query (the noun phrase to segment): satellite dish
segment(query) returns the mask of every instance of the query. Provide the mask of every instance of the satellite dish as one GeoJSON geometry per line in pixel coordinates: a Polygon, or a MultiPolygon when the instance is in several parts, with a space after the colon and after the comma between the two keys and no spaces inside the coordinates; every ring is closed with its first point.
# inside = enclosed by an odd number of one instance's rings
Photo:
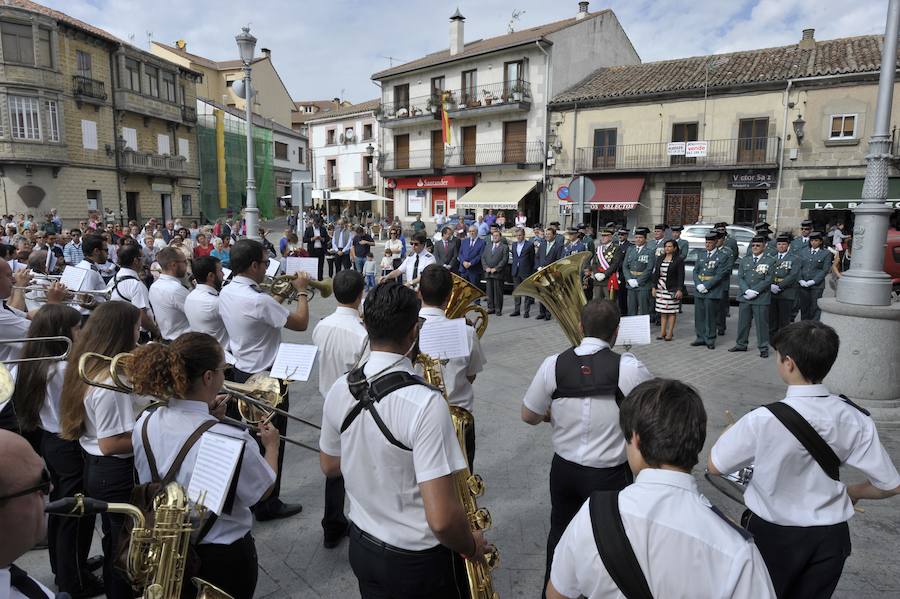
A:
{"type": "MultiPolygon", "coordinates": [[[[239,98],[246,99],[244,87],[244,81],[241,79],[233,82],[231,88],[234,94],[238,96],[239,98]]],[[[256,94],[256,90],[251,87],[251,97],[254,97],[256,94]]]]}

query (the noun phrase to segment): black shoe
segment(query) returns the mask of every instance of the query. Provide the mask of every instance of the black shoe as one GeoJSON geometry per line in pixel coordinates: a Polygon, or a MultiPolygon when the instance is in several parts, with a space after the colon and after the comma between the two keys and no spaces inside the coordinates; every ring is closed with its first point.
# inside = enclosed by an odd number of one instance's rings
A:
{"type": "Polygon", "coordinates": [[[518,311],[513,311],[510,315],[510,317],[516,317],[520,316],[520,312],[518,311]]]}
{"type": "Polygon", "coordinates": [[[327,549],[331,549],[337,547],[342,541],[349,533],[349,525],[344,530],[344,531],[336,535],[330,534],[325,534],[323,541],[323,547],[327,549]]]}
{"type": "Polygon", "coordinates": [[[257,507],[255,511],[256,520],[260,522],[290,517],[299,513],[302,511],[302,505],[298,504],[287,504],[278,499],[273,499],[257,507]]]}
{"type": "Polygon", "coordinates": [[[747,348],[746,347],[734,346],[727,351],[730,352],[746,352],[747,348]]]}
{"type": "Polygon", "coordinates": [[[715,349],[715,344],[708,344],[707,347],[708,349],[713,350],[715,349]]]}
{"type": "Polygon", "coordinates": [[[99,596],[105,594],[105,589],[103,579],[89,572],[82,573],[82,587],[80,591],[70,592],[71,599],[86,599],[99,596]]]}
{"type": "Polygon", "coordinates": [[[530,314],[527,312],[525,314],[524,312],[523,318],[530,318],[530,314]]]}
{"type": "Polygon", "coordinates": [[[495,310],[491,309],[489,309],[485,312],[490,315],[491,315],[495,314],[495,310]]]}
{"type": "Polygon", "coordinates": [[[88,571],[95,571],[101,569],[104,563],[104,557],[102,554],[93,556],[87,559],[85,563],[85,569],[88,571]]]}
{"type": "Polygon", "coordinates": [[[497,311],[496,313],[495,311],[495,316],[502,316],[502,312],[501,311],[497,311]]]}
{"type": "Polygon", "coordinates": [[[707,344],[706,343],[705,341],[695,340],[694,342],[690,343],[690,346],[695,347],[703,346],[707,344]]]}
{"type": "Polygon", "coordinates": [[[723,329],[724,330],[719,330],[717,333],[718,336],[724,336],[725,334],[725,330],[723,329]]]}
{"type": "Polygon", "coordinates": [[[760,358],[768,358],[769,355],[768,350],[769,349],[761,349],[759,354],[760,358]]]}

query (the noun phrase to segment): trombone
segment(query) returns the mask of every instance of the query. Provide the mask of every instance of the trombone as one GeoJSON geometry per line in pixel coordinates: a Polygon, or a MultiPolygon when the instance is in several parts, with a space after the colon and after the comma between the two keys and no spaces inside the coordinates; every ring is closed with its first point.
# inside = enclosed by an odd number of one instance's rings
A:
{"type": "Polygon", "coordinates": [[[72,346],[72,341],[68,337],[62,336],[49,336],[47,337],[13,338],[14,339],[0,339],[0,345],[7,344],[16,344],[32,342],[51,341],[59,341],[65,343],[66,347],[62,353],[50,356],[33,357],[25,358],[17,358],[0,361],[0,409],[11,398],[13,393],[15,384],[12,376],[7,367],[8,364],[17,364],[26,362],[51,360],[52,361],[62,361],[67,360],[72,346]]]}
{"type": "MultiPolygon", "coordinates": [[[[64,303],[76,305],[86,309],[91,309],[96,308],[101,297],[103,301],[110,301],[112,290],[84,290],[82,291],[67,291],[64,303]]],[[[38,285],[31,285],[27,286],[13,286],[13,290],[20,290],[24,293],[35,292],[44,293],[48,290],[48,286],[38,285]]],[[[31,300],[40,303],[46,302],[46,295],[40,295],[31,300]]]]}

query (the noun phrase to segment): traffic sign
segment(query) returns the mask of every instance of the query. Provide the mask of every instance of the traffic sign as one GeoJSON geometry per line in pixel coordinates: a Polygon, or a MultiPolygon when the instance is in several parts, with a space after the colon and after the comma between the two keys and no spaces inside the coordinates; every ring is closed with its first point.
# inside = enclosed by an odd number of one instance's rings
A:
{"type": "Polygon", "coordinates": [[[569,187],[565,186],[558,187],[557,193],[558,199],[563,200],[569,200],[569,187]]]}

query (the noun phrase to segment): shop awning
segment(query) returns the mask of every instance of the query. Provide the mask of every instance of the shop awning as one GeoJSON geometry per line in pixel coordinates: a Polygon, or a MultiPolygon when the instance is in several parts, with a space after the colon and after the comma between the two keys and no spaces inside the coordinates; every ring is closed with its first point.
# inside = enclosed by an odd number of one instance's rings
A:
{"type": "Polygon", "coordinates": [[[356,201],[356,202],[369,201],[378,201],[380,200],[393,202],[392,199],[359,190],[350,190],[352,191],[337,192],[333,192],[329,195],[331,200],[356,201]]]}
{"type": "Polygon", "coordinates": [[[592,210],[632,210],[638,205],[641,192],[645,181],[643,177],[632,177],[630,178],[591,178],[596,190],[594,194],[585,204],[592,210]]]}
{"type": "Polygon", "coordinates": [[[513,210],[517,209],[521,200],[538,185],[536,181],[512,181],[508,182],[483,182],[479,183],[456,202],[456,206],[461,209],[505,209],[513,210]]]}
{"type": "MultiPolygon", "coordinates": [[[[801,199],[801,209],[816,210],[838,210],[853,209],[860,203],[864,179],[859,178],[851,179],[831,179],[809,180],[804,181],[801,199]]],[[[900,209],[900,178],[889,178],[887,203],[892,205],[896,209],[900,209]]]]}

